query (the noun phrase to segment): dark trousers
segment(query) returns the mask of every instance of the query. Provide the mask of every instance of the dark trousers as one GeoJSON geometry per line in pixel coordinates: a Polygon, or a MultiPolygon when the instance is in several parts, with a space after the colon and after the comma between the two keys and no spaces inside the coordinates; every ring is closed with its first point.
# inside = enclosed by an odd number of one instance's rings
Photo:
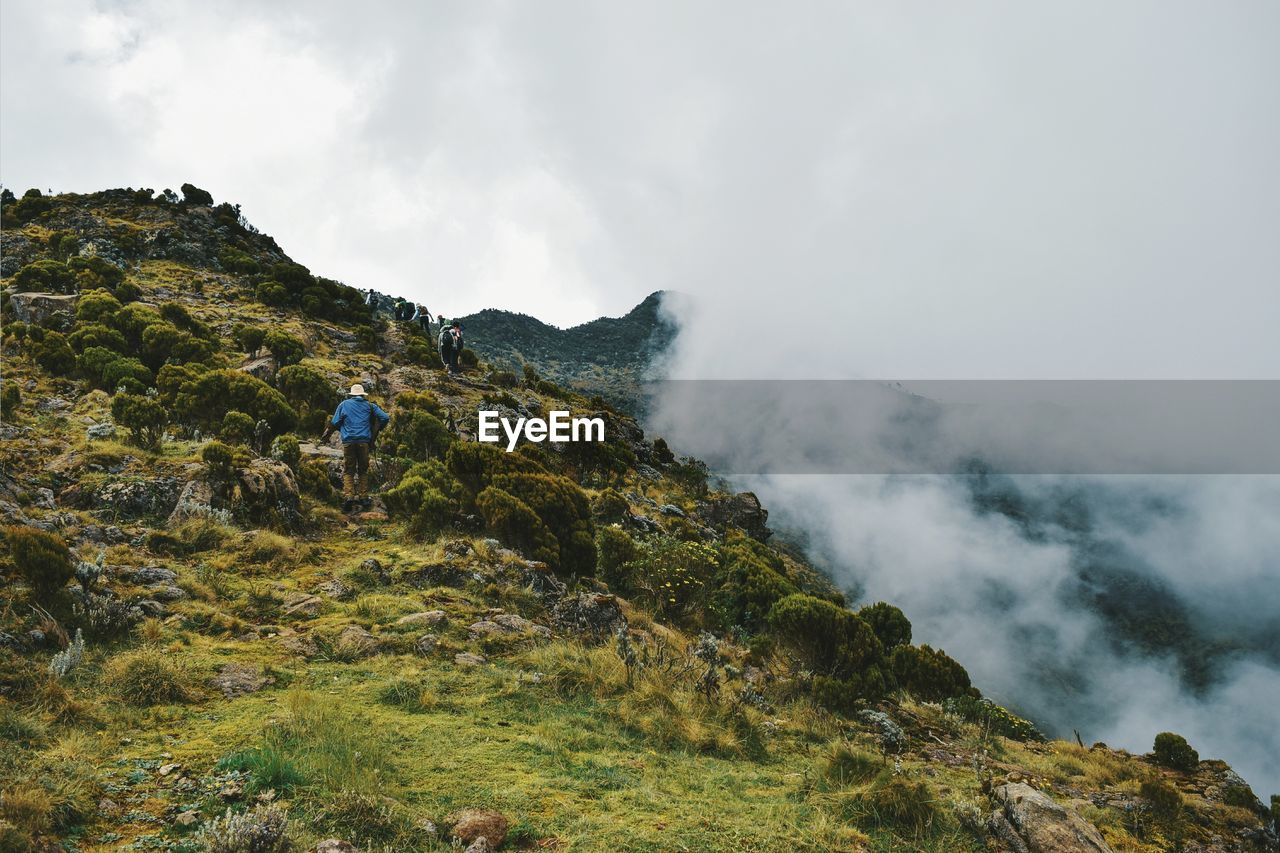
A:
{"type": "Polygon", "coordinates": [[[344,465],[343,484],[344,497],[349,499],[366,496],[368,492],[368,480],[369,446],[368,442],[353,442],[343,444],[344,465]]]}

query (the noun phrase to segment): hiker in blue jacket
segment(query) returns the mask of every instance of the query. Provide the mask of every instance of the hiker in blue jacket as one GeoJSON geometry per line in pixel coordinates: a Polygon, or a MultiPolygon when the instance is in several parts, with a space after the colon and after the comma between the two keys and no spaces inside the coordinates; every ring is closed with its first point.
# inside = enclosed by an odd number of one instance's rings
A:
{"type": "Polygon", "coordinates": [[[336,427],[339,432],[343,446],[344,466],[343,481],[344,509],[349,510],[357,501],[362,505],[368,505],[368,471],[370,447],[378,431],[389,422],[389,415],[378,406],[366,400],[366,392],[361,384],[356,384],[351,387],[349,396],[339,404],[324,432],[321,440],[327,442],[336,427]]]}

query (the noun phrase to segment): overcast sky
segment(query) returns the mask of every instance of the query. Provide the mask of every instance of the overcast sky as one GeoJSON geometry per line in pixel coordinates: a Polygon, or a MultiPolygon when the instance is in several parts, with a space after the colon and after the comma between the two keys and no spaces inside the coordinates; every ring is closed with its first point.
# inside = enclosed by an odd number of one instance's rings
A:
{"type": "Polygon", "coordinates": [[[242,206],[248,218],[316,273],[425,300],[432,309],[458,314],[490,305],[524,311],[561,326],[625,311],[655,288],[689,293],[680,368],[685,375],[897,377],[1280,377],[1274,326],[1280,307],[1280,3],[1249,2],[763,4],[721,3],[310,3],[8,0],[3,4],[0,181],[20,192],[28,186],[78,191],[128,185],[162,189],[190,181],[242,206]],[[784,319],[793,330],[791,348],[771,342],[784,319]]]}

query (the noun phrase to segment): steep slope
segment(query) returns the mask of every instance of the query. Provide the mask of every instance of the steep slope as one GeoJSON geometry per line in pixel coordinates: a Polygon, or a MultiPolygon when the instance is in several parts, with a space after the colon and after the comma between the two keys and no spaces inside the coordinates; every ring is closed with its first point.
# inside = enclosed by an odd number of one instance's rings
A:
{"type": "MultiPolygon", "coordinates": [[[[521,379],[481,361],[455,380],[440,372],[421,333],[369,313],[358,290],[310,274],[225,206],[213,207],[193,186],[185,204],[131,191],[4,201],[3,386],[0,390],[0,512],[8,525],[0,558],[0,849],[306,849],[331,836],[371,849],[432,850],[485,842],[509,849],[1129,849],[1275,849],[1271,817],[1235,773],[1170,737],[1150,756],[1042,739],[1032,724],[984,700],[957,661],[911,641],[909,615],[883,602],[855,609],[800,554],[772,545],[766,513],[752,495],[718,493],[697,462],[678,462],[627,415],[544,379],[521,379]],[[364,382],[393,417],[376,446],[373,506],[344,514],[335,493],[341,451],[315,439],[342,386],[364,382]],[[474,441],[481,407],[515,417],[561,408],[606,419],[603,445],[525,443],[512,455],[474,441]],[[1078,846],[1047,848],[1043,838],[1075,839],[1078,846]]],[[[653,296],[628,316],[559,332],[495,311],[467,320],[471,339],[501,339],[510,357],[597,366],[605,378],[630,369],[659,321],[653,296]]]]}

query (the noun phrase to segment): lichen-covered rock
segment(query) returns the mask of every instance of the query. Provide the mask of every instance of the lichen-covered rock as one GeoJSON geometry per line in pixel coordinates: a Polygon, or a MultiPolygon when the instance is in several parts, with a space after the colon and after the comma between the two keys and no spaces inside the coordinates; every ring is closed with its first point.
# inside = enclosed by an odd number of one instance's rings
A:
{"type": "Polygon", "coordinates": [[[728,526],[742,528],[749,536],[764,543],[773,533],[767,526],[768,512],[762,506],[756,495],[748,491],[715,498],[699,505],[698,514],[712,526],[722,529],[728,526]]]}
{"type": "Polygon", "coordinates": [[[575,596],[562,598],[552,610],[552,619],[554,625],[565,632],[577,634],[591,642],[600,643],[609,640],[619,628],[627,626],[627,620],[616,597],[610,594],[594,593],[580,593],[575,596]]]}
{"type": "Polygon", "coordinates": [[[99,510],[119,519],[136,519],[152,516],[169,516],[176,504],[181,486],[177,478],[163,475],[161,478],[117,480],[106,484],[87,494],[81,487],[73,486],[64,491],[61,496],[64,502],[74,506],[99,510]]]}
{"type": "Polygon", "coordinates": [[[1039,791],[1023,783],[1011,783],[996,787],[991,796],[1000,807],[989,822],[989,827],[998,837],[1002,831],[1007,834],[1000,822],[1006,820],[1029,853],[1110,853],[1110,848],[1097,829],[1073,810],[1055,802],[1039,791]]]}
{"type": "Polygon", "coordinates": [[[55,322],[55,318],[69,324],[74,320],[78,299],[77,295],[69,295],[33,292],[20,292],[10,294],[10,303],[15,317],[22,322],[38,325],[48,325],[55,322]]]}
{"type": "Polygon", "coordinates": [[[248,467],[237,470],[240,501],[239,508],[252,523],[275,524],[292,527],[300,518],[300,495],[295,475],[288,465],[279,460],[260,458],[254,460],[248,467]]]}
{"type": "Polygon", "coordinates": [[[215,494],[214,490],[206,478],[200,477],[186,483],[179,494],[174,507],[168,518],[168,525],[173,526],[191,518],[207,517],[213,514],[214,510],[215,494]]]}
{"type": "Polygon", "coordinates": [[[362,627],[357,625],[348,625],[338,636],[335,642],[335,650],[345,657],[364,657],[372,654],[377,651],[378,643],[375,637],[362,627]]]}
{"type": "Polygon", "coordinates": [[[233,662],[223,666],[219,673],[209,680],[210,686],[219,691],[228,699],[255,692],[274,682],[274,678],[265,675],[255,666],[233,662]]]}
{"type": "Polygon", "coordinates": [[[510,825],[509,820],[498,811],[484,809],[465,809],[452,814],[446,818],[446,823],[451,825],[451,833],[453,837],[465,844],[470,844],[482,837],[495,847],[500,846],[505,839],[510,825]]]}
{"type": "Polygon", "coordinates": [[[437,627],[447,622],[447,614],[442,610],[431,610],[410,614],[397,619],[395,624],[399,626],[420,627],[437,627]]]}

